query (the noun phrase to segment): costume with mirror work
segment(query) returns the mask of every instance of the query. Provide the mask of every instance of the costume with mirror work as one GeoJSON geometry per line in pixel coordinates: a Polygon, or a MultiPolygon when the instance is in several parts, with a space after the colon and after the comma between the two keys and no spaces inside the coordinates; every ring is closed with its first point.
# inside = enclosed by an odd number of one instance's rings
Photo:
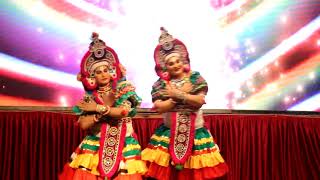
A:
{"type": "MultiPolygon", "coordinates": [[[[65,165],[64,170],[58,179],[102,179],[106,178],[113,179],[123,179],[127,178],[134,179],[141,179],[142,175],[146,173],[147,169],[144,161],[140,159],[141,148],[137,140],[132,127],[132,118],[136,113],[136,109],[142,100],[137,95],[134,87],[130,82],[125,80],[123,67],[121,67],[116,53],[109,47],[105,45],[103,41],[93,36],[93,41],[90,46],[89,50],[85,55],[82,61],[80,78],[85,88],[86,92],[83,99],[87,102],[93,101],[101,105],[116,108],[120,107],[128,112],[126,117],[120,118],[112,117],[108,115],[98,116],[97,120],[88,130],[87,135],[71,156],[70,162],[65,165]],[[92,75],[92,70],[102,65],[107,66],[112,77],[110,88],[99,88],[92,75]],[[101,97],[110,97],[106,100],[101,97]]],[[[99,113],[96,112],[88,112],[82,111],[75,106],[74,111],[81,116],[86,116],[99,113]]]]}
{"type": "MultiPolygon", "coordinates": [[[[142,159],[149,162],[148,171],[147,175],[154,178],[164,180],[172,178],[177,179],[211,179],[222,176],[228,171],[228,167],[220,153],[219,148],[209,131],[204,126],[204,120],[201,110],[182,101],[175,103],[174,108],[169,111],[162,114],[164,123],[155,131],[147,148],[142,151],[142,159]]],[[[162,49],[161,39],[165,37],[170,40],[170,35],[164,29],[160,38],[160,42],[155,51],[155,57],[157,74],[161,77],[153,84],[151,95],[153,102],[159,101],[165,101],[168,99],[163,92],[168,84],[171,84],[179,87],[186,83],[191,83],[192,88],[188,94],[195,95],[206,95],[208,88],[206,81],[198,72],[190,71],[188,55],[187,51],[183,43],[175,39],[171,39],[173,45],[169,45],[174,52],[184,51],[181,56],[186,68],[186,74],[189,74],[182,81],[171,80],[169,75],[166,73],[161,57],[168,53],[173,53],[168,50],[162,49]],[[179,50],[173,47],[179,44],[179,50]]]]}

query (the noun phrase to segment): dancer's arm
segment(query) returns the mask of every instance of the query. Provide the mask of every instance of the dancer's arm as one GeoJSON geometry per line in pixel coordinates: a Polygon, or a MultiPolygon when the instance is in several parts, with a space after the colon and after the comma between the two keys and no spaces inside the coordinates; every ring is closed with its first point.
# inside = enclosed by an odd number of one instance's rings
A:
{"type": "Polygon", "coordinates": [[[169,97],[176,101],[182,102],[182,103],[190,105],[196,108],[201,108],[204,103],[205,105],[205,93],[200,92],[197,94],[191,94],[187,92],[183,91],[185,90],[183,89],[180,90],[172,86],[168,85],[166,88],[165,93],[169,97]]]}
{"type": "Polygon", "coordinates": [[[119,118],[126,117],[128,114],[128,108],[124,106],[117,107],[113,107],[106,105],[100,105],[93,101],[89,102],[81,101],[81,102],[77,104],[77,105],[81,110],[89,112],[94,112],[103,116],[107,116],[119,118]]]}
{"type": "Polygon", "coordinates": [[[171,98],[169,99],[162,101],[164,100],[156,100],[154,103],[153,110],[154,108],[157,112],[162,113],[167,112],[171,110],[175,107],[176,102],[171,98]]]}
{"type": "Polygon", "coordinates": [[[78,119],[78,122],[81,129],[86,130],[92,126],[94,125],[95,121],[95,115],[80,115],[78,119]]]}

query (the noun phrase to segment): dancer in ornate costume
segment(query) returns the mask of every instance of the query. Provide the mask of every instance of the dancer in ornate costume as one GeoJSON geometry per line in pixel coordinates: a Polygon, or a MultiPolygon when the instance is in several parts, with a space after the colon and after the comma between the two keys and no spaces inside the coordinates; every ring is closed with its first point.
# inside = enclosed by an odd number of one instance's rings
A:
{"type": "Polygon", "coordinates": [[[198,72],[191,71],[188,53],[185,45],[179,40],[174,38],[163,28],[161,28],[162,33],[159,39],[159,43],[154,52],[154,57],[156,65],[155,69],[157,74],[160,78],[155,82],[152,88],[152,98],[154,105],[154,109],[163,115],[164,124],[156,129],[147,148],[142,151],[142,159],[148,162],[148,171],[147,176],[162,180],[170,179],[171,178],[184,180],[193,179],[197,180],[217,178],[227,173],[228,167],[219,152],[219,147],[215,143],[211,134],[204,126],[204,120],[200,109],[205,102],[205,98],[208,88],[206,81],[198,72]]]}
{"type": "Polygon", "coordinates": [[[136,107],[142,101],[135,92],[134,86],[129,82],[125,80],[125,68],[120,64],[116,52],[111,48],[106,45],[104,41],[100,40],[97,33],[93,33],[91,43],[88,50],[84,56],[81,63],[81,71],[78,76],[78,80],[82,82],[85,89],[85,94],[83,99],[74,107],[74,111],[80,116],[78,122],[81,128],[88,130],[88,134],[81,143],[72,155],[69,163],[65,165],[63,173],[59,175],[59,179],[71,179],[75,180],[84,179],[88,180],[92,179],[142,179],[142,175],[146,173],[147,169],[144,161],[141,160],[141,147],[136,139],[133,131],[131,118],[136,114],[136,107]]]}

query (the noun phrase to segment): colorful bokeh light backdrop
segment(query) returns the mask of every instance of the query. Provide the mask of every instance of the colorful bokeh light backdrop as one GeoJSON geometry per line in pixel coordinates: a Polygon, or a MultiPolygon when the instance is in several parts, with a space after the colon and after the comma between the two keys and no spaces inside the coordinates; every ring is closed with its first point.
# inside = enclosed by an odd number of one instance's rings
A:
{"type": "Polygon", "coordinates": [[[142,107],[148,108],[152,106],[150,91],[153,83],[157,78],[154,69],[153,53],[160,33],[159,27],[164,26],[175,37],[183,41],[189,49],[192,70],[200,71],[209,84],[209,91],[204,108],[209,109],[285,110],[292,111],[320,111],[320,0],[189,0],[81,0],[6,0],[0,2],[0,106],[72,106],[81,98],[83,91],[81,83],[76,80],[80,61],[89,44],[91,32],[99,32],[102,39],[118,53],[120,60],[128,70],[127,78],[135,83],[138,94],[143,98],[142,107]]]}

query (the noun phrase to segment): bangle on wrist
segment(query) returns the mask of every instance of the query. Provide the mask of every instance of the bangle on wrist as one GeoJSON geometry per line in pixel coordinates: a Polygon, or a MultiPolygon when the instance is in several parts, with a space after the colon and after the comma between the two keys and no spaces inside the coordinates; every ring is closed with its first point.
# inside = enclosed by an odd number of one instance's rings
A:
{"type": "Polygon", "coordinates": [[[102,105],[98,104],[96,106],[96,111],[101,114],[102,113],[106,110],[106,107],[102,105]]]}
{"type": "Polygon", "coordinates": [[[107,106],[102,105],[98,104],[97,103],[96,110],[97,112],[101,114],[105,115],[109,113],[111,108],[109,108],[111,107],[107,105],[107,106]]]}
{"type": "Polygon", "coordinates": [[[110,113],[111,107],[107,105],[106,107],[105,105],[106,109],[106,111],[102,114],[104,115],[108,115],[110,113]]]}
{"type": "Polygon", "coordinates": [[[95,122],[99,122],[99,118],[97,118],[96,114],[95,116],[94,114],[93,119],[95,122]]]}

